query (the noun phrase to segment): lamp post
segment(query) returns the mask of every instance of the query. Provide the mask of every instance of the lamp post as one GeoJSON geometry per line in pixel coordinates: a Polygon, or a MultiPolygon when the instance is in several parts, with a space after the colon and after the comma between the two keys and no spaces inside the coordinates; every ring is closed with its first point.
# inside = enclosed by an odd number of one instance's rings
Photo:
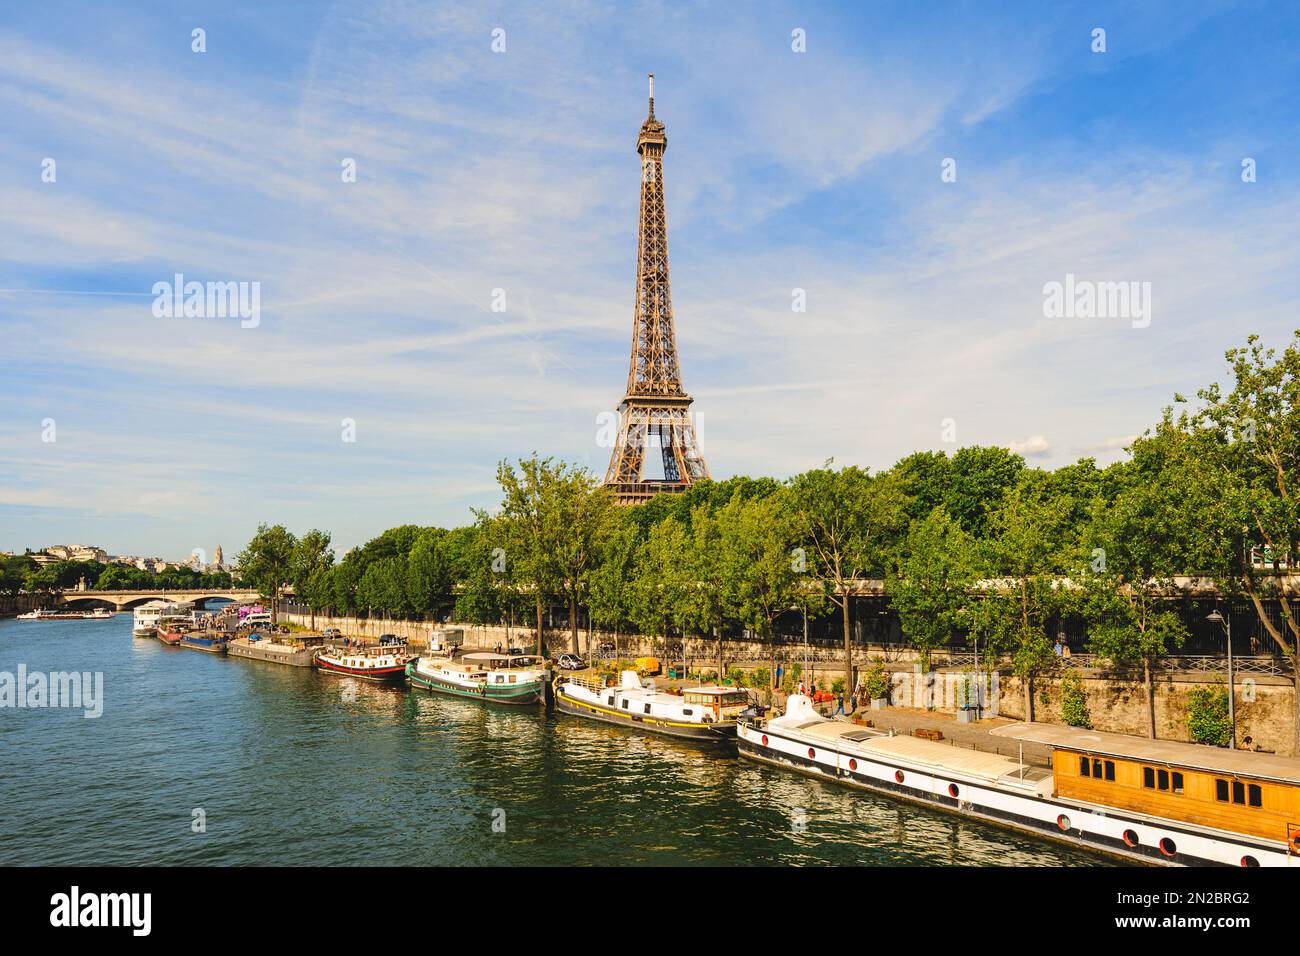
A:
{"type": "Polygon", "coordinates": [[[1228,685],[1229,699],[1228,704],[1231,735],[1229,745],[1230,749],[1235,749],[1236,736],[1235,721],[1235,697],[1233,671],[1233,655],[1231,643],[1231,634],[1230,621],[1216,608],[1207,616],[1207,620],[1222,626],[1226,633],[1228,672],[1228,685]]]}

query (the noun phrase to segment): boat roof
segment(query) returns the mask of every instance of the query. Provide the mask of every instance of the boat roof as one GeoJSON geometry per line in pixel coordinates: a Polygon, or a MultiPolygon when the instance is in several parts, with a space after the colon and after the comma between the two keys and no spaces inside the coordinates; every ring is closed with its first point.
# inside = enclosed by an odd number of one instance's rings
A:
{"type": "Polygon", "coordinates": [[[718,695],[738,693],[739,694],[747,694],[744,688],[722,686],[716,685],[708,685],[696,687],[682,687],[681,689],[683,694],[695,694],[718,695]]]}
{"type": "Polygon", "coordinates": [[[1021,722],[991,730],[990,734],[1028,742],[1043,744],[1056,748],[1236,776],[1272,780],[1300,786],[1300,759],[1296,758],[1175,741],[1147,739],[1121,734],[1033,722],[1021,722]]]}
{"type": "Polygon", "coordinates": [[[793,726],[785,725],[782,729],[796,731],[799,737],[811,743],[821,741],[843,753],[854,754],[865,759],[875,757],[905,760],[909,763],[991,782],[998,781],[1009,785],[1037,791],[1050,787],[1051,773],[1044,768],[1032,766],[1001,754],[971,749],[904,735],[888,735],[843,721],[819,717],[793,726]]]}
{"type": "Polygon", "coordinates": [[[536,659],[536,655],[512,655],[503,653],[483,652],[474,652],[461,655],[458,659],[463,660],[481,661],[488,660],[504,660],[512,662],[522,660],[532,660],[536,659]]]}

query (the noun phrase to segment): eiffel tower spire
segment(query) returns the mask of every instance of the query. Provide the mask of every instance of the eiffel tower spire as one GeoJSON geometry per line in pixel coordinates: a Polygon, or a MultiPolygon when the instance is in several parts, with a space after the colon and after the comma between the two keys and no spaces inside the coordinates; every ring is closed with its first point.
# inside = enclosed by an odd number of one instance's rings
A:
{"type": "Polygon", "coordinates": [[[707,467],[699,451],[689,410],[692,400],[682,387],[677,351],[670,283],[662,162],[667,143],[664,126],[654,115],[653,73],[649,77],[649,113],[640,130],[637,146],[642,166],[636,297],[630,366],[626,392],[620,407],[620,432],[604,483],[612,488],[619,503],[628,504],[644,501],[660,491],[680,492],[697,480],[709,479],[707,467]],[[646,448],[656,445],[662,455],[664,479],[647,481],[643,473],[646,448]]]}

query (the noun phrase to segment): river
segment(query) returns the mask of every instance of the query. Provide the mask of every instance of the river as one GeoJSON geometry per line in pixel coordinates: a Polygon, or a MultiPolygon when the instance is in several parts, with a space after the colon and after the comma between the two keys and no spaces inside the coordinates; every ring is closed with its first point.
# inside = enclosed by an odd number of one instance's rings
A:
{"type": "Polygon", "coordinates": [[[279,665],[211,655],[132,637],[129,613],[108,621],[0,622],[0,673],[98,672],[103,674],[103,715],[89,719],[76,709],[0,708],[0,844],[7,864],[544,865],[1104,865],[1105,859],[971,821],[741,761],[735,756],[526,708],[491,707],[279,665]]]}

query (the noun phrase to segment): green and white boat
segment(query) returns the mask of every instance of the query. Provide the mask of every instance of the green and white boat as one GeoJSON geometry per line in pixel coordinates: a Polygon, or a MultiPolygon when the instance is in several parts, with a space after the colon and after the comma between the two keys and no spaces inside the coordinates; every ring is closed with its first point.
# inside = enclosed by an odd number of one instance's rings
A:
{"type": "Polygon", "coordinates": [[[457,658],[451,657],[419,657],[407,664],[406,675],[412,686],[455,697],[509,704],[535,704],[542,696],[549,673],[536,657],[483,652],[465,654],[457,658]]]}

